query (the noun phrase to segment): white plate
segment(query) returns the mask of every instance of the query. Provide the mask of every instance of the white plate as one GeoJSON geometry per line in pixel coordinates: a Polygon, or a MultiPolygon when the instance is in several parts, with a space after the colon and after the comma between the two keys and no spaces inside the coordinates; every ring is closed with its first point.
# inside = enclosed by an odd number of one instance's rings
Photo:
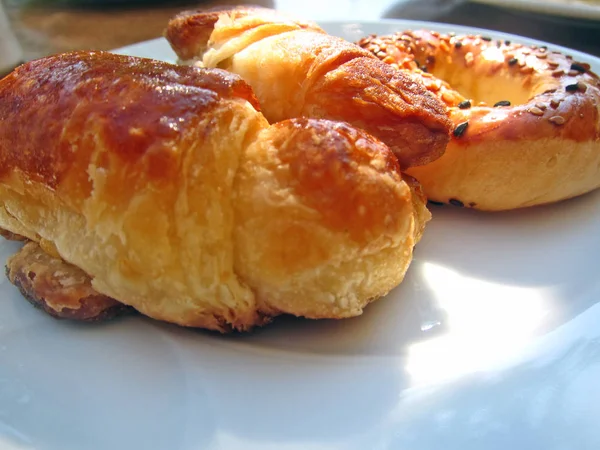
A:
{"type": "MultiPolygon", "coordinates": [[[[315,449],[505,450],[600,449],[600,301],[600,195],[599,191],[558,205],[493,215],[437,206],[405,282],[387,297],[370,306],[362,317],[339,322],[283,319],[250,335],[223,337],[132,317],[101,325],[81,325],[54,320],[30,306],[4,278],[0,278],[0,448],[78,450],[315,449]]],[[[354,40],[360,34],[421,27],[423,23],[388,21],[365,24],[324,23],[329,31],[354,40]]],[[[162,39],[120,50],[124,53],[174,60],[173,54],[162,39]]],[[[16,249],[15,243],[1,242],[0,261],[16,249]]],[[[576,57],[600,69],[600,60],[573,52],[576,57]]],[[[429,28],[448,30],[448,26],[425,24],[429,28]]]]}
{"type": "Polygon", "coordinates": [[[545,14],[568,18],[591,20],[600,20],[600,4],[597,0],[595,4],[593,0],[584,1],[586,0],[470,0],[473,2],[487,4],[495,6],[519,9],[525,11],[545,14]]]}

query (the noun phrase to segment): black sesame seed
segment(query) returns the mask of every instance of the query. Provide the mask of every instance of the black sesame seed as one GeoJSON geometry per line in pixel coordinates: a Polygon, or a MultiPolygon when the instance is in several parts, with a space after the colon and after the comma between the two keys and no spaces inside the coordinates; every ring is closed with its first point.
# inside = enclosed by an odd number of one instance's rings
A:
{"type": "Polygon", "coordinates": [[[577,63],[573,63],[570,67],[571,70],[575,70],[579,72],[584,73],[586,72],[586,68],[583,66],[577,63]]]}
{"type": "Polygon", "coordinates": [[[426,73],[428,72],[428,70],[427,66],[424,65],[420,67],[420,71],[421,70],[426,73]]]}
{"type": "Polygon", "coordinates": [[[449,198],[449,203],[454,206],[460,207],[464,207],[464,203],[461,201],[457,199],[451,198],[450,200],[449,198]]]}
{"type": "Polygon", "coordinates": [[[507,100],[501,100],[503,101],[498,101],[498,102],[494,104],[494,107],[510,106],[511,104],[511,102],[507,100]]]}
{"type": "Polygon", "coordinates": [[[499,49],[502,45],[502,41],[498,40],[497,42],[497,46],[499,49]]]}
{"type": "Polygon", "coordinates": [[[540,47],[540,49],[545,50],[546,50],[549,48],[545,45],[544,45],[540,47]]]}
{"type": "Polygon", "coordinates": [[[463,101],[462,101],[458,104],[458,108],[461,109],[468,109],[472,107],[471,101],[467,100],[463,101]]]}
{"type": "Polygon", "coordinates": [[[511,66],[512,66],[518,63],[518,59],[516,58],[510,58],[512,59],[508,60],[508,64],[511,66]]]}
{"type": "Polygon", "coordinates": [[[565,88],[566,91],[569,92],[573,92],[577,91],[579,87],[577,82],[569,85],[568,84],[565,88]]]}
{"type": "Polygon", "coordinates": [[[483,36],[480,38],[484,41],[492,41],[492,38],[491,37],[483,36]]]}
{"type": "Polygon", "coordinates": [[[443,206],[445,204],[442,202],[440,202],[432,200],[428,200],[428,204],[429,203],[433,205],[439,206],[443,206]]]}
{"type": "Polygon", "coordinates": [[[459,41],[455,43],[455,48],[458,49],[462,47],[463,46],[462,42],[459,41]]]}
{"type": "Polygon", "coordinates": [[[509,44],[510,46],[511,42],[510,40],[506,40],[505,39],[504,44],[508,46],[509,44]]]}
{"type": "Polygon", "coordinates": [[[455,137],[459,137],[463,135],[467,128],[469,124],[468,120],[457,125],[453,132],[453,134],[455,137]]]}

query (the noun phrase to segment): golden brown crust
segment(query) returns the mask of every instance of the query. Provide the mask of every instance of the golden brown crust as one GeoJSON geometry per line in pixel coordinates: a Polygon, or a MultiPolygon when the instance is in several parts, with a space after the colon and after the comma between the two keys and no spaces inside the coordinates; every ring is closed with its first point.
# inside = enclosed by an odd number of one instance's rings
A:
{"type": "Polygon", "coordinates": [[[389,36],[370,36],[359,41],[359,45],[397,69],[410,71],[413,76],[425,82],[427,88],[446,103],[455,131],[444,156],[430,165],[409,171],[423,183],[428,195],[432,200],[484,209],[508,209],[556,201],[584,193],[600,185],[598,170],[590,172],[590,167],[596,167],[600,148],[600,80],[589,69],[589,65],[543,47],[529,46],[472,35],[454,36],[420,30],[404,32],[389,36]]]}
{"type": "Polygon", "coordinates": [[[448,141],[451,124],[446,115],[443,104],[433,96],[420,84],[406,74],[392,70],[368,52],[342,39],[327,35],[322,30],[304,26],[272,10],[244,8],[242,15],[238,10],[221,11],[218,21],[213,20],[213,13],[198,12],[186,18],[186,22],[176,18],[169,25],[166,35],[177,54],[184,59],[198,59],[206,67],[220,67],[238,74],[251,84],[259,99],[266,117],[271,123],[294,117],[324,118],[345,121],[365,130],[384,141],[398,157],[403,168],[424,164],[438,158],[443,152],[448,141]],[[198,43],[188,36],[194,33],[194,39],[204,39],[209,35],[208,42],[198,43]],[[186,27],[210,29],[192,33],[186,27]]]}
{"type": "Polygon", "coordinates": [[[0,227],[39,243],[44,253],[79,268],[90,277],[92,290],[123,303],[150,317],[182,325],[222,331],[247,330],[268,322],[275,315],[285,313],[308,317],[340,318],[358,315],[368,302],[385,294],[403,279],[423,223],[430,219],[420,209],[423,205],[400,176],[397,162],[387,146],[373,137],[346,124],[321,120],[296,119],[270,126],[256,107],[251,89],[238,77],[219,70],[198,69],[103,53],[76,53],[27,64],[0,84],[0,227]]]}
{"type": "Polygon", "coordinates": [[[92,289],[90,277],[80,269],[63,261],[59,258],[52,257],[45,253],[37,243],[28,242],[15,254],[8,259],[6,266],[6,273],[9,280],[17,286],[26,299],[52,316],[58,318],[82,321],[104,321],[134,310],[129,307],[92,289]]]}
{"type": "Polygon", "coordinates": [[[175,66],[153,60],[127,57],[104,52],[73,52],[45,58],[20,66],[0,83],[0,115],[3,131],[0,140],[0,179],[17,169],[25,172],[30,180],[40,182],[55,190],[65,182],[72,198],[74,188],[82,199],[90,194],[91,186],[86,172],[93,148],[85,139],[89,137],[83,134],[87,121],[97,121],[97,134],[95,138],[105,143],[109,154],[131,164],[142,158],[147,158],[146,175],[153,179],[169,179],[174,169],[169,143],[175,139],[183,125],[195,122],[198,114],[207,114],[218,105],[221,99],[241,99],[249,102],[258,109],[258,103],[250,87],[237,77],[220,70],[211,71],[193,67],[175,66]],[[56,146],[47,144],[55,141],[56,146]]]}
{"type": "Polygon", "coordinates": [[[237,217],[242,226],[236,229],[236,270],[256,293],[261,309],[273,312],[286,312],[311,318],[348,317],[359,314],[369,302],[384,295],[402,280],[412,257],[412,249],[420,236],[419,229],[430,219],[429,212],[414,207],[423,203],[402,179],[397,162],[384,144],[371,136],[346,124],[314,119],[291,119],[265,129],[248,149],[247,159],[239,172],[236,205],[237,217]]]}
{"type": "Polygon", "coordinates": [[[448,140],[448,120],[438,101],[425,90],[422,84],[414,82],[409,76],[371,58],[357,57],[332,69],[324,76],[316,80],[306,96],[305,106],[300,113],[315,117],[323,117],[347,121],[367,131],[387,144],[395,153],[403,169],[426,164],[440,157],[445,150],[448,140]]]}
{"type": "Polygon", "coordinates": [[[398,162],[382,143],[374,139],[365,132],[342,123],[301,118],[276,124],[270,130],[273,136],[272,145],[279,149],[278,155],[281,163],[289,167],[290,183],[294,193],[302,199],[302,203],[316,211],[323,223],[331,230],[346,232],[357,242],[368,243],[374,236],[392,234],[409,214],[401,209],[392,209],[399,203],[398,190],[394,183],[386,184],[377,182],[376,177],[390,176],[398,185],[402,180],[398,162]]]}

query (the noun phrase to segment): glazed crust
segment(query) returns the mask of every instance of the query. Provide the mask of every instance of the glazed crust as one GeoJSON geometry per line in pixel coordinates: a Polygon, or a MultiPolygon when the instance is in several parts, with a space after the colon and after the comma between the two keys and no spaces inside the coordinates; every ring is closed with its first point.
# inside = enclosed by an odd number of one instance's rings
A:
{"type": "Polygon", "coordinates": [[[188,63],[198,60],[205,67],[219,67],[238,74],[251,84],[259,99],[266,118],[272,123],[293,117],[324,118],[345,121],[365,130],[385,142],[397,156],[403,169],[427,163],[441,157],[448,141],[451,124],[446,115],[443,104],[427,91],[423,85],[404,73],[392,70],[368,52],[342,39],[325,34],[319,27],[290,19],[272,10],[248,7],[220,11],[216,22],[214,11],[187,12],[173,19],[166,30],[166,37],[181,60],[188,63]]]}
{"type": "MultiPolygon", "coordinates": [[[[325,120],[293,119],[270,126],[260,112],[250,87],[238,77],[217,69],[200,69],[99,52],[65,54],[26,64],[0,83],[0,228],[38,243],[44,252],[87,273],[93,290],[159,320],[222,331],[245,330],[267,323],[273,316],[284,313],[317,318],[340,318],[358,315],[368,302],[385,294],[402,280],[428,215],[416,186],[404,183],[396,158],[381,141],[347,124],[325,120]]],[[[11,277],[30,298],[34,296],[22,275],[11,277]]]]}
{"type": "Polygon", "coordinates": [[[481,36],[452,36],[419,30],[403,32],[390,36],[371,36],[359,41],[360,45],[397,69],[410,71],[446,104],[455,129],[460,125],[465,131],[456,130],[444,156],[439,161],[408,171],[422,182],[430,200],[489,210],[503,210],[553,202],[585,193],[600,186],[600,86],[598,78],[587,64],[574,61],[571,57],[540,47],[530,47],[505,41],[493,41],[481,36]],[[509,105],[493,106],[500,101],[510,101],[509,105]],[[458,107],[468,99],[470,107],[458,107]]]}

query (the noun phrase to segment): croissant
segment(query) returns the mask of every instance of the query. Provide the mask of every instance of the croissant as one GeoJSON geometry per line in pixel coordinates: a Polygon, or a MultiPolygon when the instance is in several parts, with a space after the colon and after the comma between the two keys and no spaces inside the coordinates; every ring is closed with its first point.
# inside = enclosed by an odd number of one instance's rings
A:
{"type": "Polygon", "coordinates": [[[251,87],[239,77],[218,69],[205,69],[101,52],[74,52],[27,63],[0,81],[0,227],[6,237],[25,237],[29,242],[8,264],[9,279],[20,287],[25,295],[56,316],[92,320],[124,303],[153,318],[186,326],[223,331],[249,329],[283,313],[312,318],[342,318],[358,315],[369,302],[383,295],[400,283],[410,263],[414,246],[430,216],[418,185],[409,177],[404,180],[395,157],[386,145],[363,131],[341,122],[301,118],[270,125],[261,113],[251,87]]]}
{"type": "Polygon", "coordinates": [[[218,67],[238,74],[253,87],[266,118],[271,122],[302,116],[346,121],[368,132],[385,142],[397,156],[403,169],[428,163],[440,157],[444,152],[452,126],[443,104],[413,77],[378,60],[376,56],[354,44],[327,34],[316,25],[295,20],[269,9],[250,7],[239,7],[234,9],[185,12],[170,20],[165,35],[182,62],[199,64],[205,67],[218,67]]]}

